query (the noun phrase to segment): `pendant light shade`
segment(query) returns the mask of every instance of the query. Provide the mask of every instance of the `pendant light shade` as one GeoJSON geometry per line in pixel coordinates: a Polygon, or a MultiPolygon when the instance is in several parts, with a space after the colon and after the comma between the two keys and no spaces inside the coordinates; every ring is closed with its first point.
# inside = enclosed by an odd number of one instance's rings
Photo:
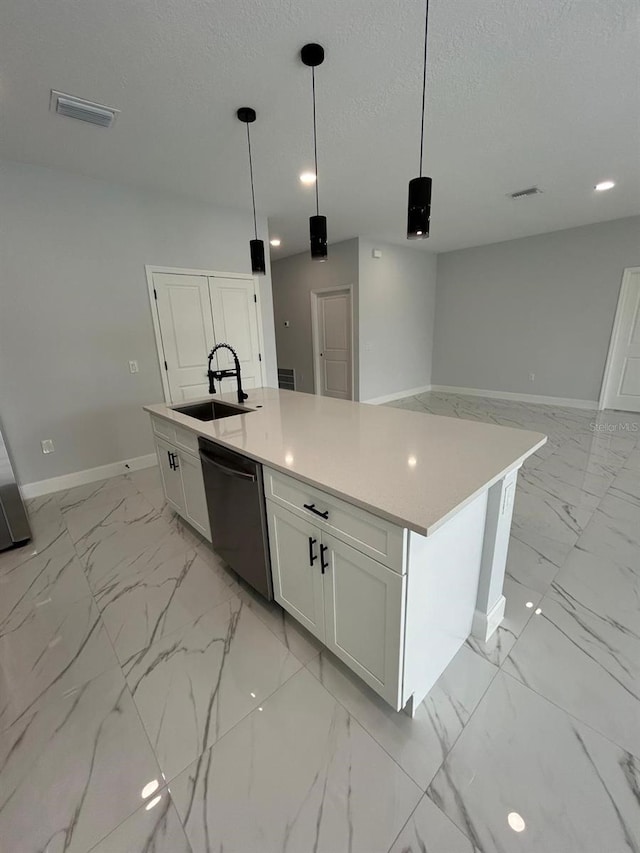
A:
{"type": "Polygon", "coordinates": [[[237,118],[242,122],[246,124],[250,173],[255,239],[250,240],[250,251],[252,270],[253,274],[258,275],[264,275],[266,271],[264,242],[258,238],[255,199],[250,131],[249,127],[256,119],[256,112],[253,108],[247,107],[242,107],[237,110],[237,118]]]}
{"type": "Polygon", "coordinates": [[[253,274],[264,275],[266,271],[264,241],[257,239],[252,239],[250,242],[250,250],[252,269],[253,274]]]}
{"type": "Polygon", "coordinates": [[[412,179],[409,183],[407,227],[407,239],[422,239],[429,236],[430,214],[432,179],[428,177],[420,177],[412,179]]]}
{"type": "Polygon", "coordinates": [[[429,0],[425,0],[426,5],[425,18],[424,42],[423,79],[420,146],[420,162],[419,177],[413,179],[409,182],[407,220],[407,239],[425,239],[429,237],[432,186],[432,178],[422,176],[423,166],[424,134],[425,106],[426,102],[426,83],[428,27],[429,0]]]}
{"type": "Polygon", "coordinates": [[[321,45],[314,43],[308,43],[300,51],[301,62],[312,69],[313,132],[314,144],[315,174],[316,215],[310,217],[310,248],[312,260],[322,261],[326,260],[328,254],[327,245],[327,217],[319,214],[319,206],[317,140],[315,81],[315,68],[322,64],[324,60],[324,49],[321,45]]]}
{"type": "Polygon", "coordinates": [[[310,216],[310,247],[312,259],[322,261],[326,260],[327,256],[327,221],[326,216],[320,215],[310,216]]]}

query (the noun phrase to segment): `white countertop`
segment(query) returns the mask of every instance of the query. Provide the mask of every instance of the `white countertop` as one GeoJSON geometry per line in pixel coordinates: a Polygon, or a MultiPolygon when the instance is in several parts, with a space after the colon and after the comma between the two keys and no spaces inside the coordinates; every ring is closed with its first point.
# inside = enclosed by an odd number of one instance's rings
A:
{"type": "MultiPolygon", "coordinates": [[[[249,398],[243,405],[252,412],[205,423],[172,410],[167,404],[145,405],[145,410],[292,476],[420,534],[429,535],[476,496],[521,463],[547,441],[545,434],[470,421],[269,388],[248,389],[249,398]]],[[[237,404],[235,393],[205,398],[237,404]]]]}

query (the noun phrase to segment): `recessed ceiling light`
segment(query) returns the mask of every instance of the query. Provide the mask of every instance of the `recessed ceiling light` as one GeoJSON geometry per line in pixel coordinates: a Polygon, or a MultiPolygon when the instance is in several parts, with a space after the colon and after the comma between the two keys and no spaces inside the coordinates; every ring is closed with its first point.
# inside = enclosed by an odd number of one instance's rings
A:
{"type": "Polygon", "coordinates": [[[599,183],[595,185],[594,189],[599,192],[604,191],[611,189],[615,186],[615,182],[610,180],[599,182],[599,183]]]}
{"type": "Polygon", "coordinates": [[[270,240],[270,245],[274,247],[279,247],[281,244],[281,240],[278,238],[274,238],[270,240]]]}
{"type": "Polygon", "coordinates": [[[315,183],[316,179],[316,174],[313,172],[304,172],[300,174],[300,180],[303,184],[307,185],[311,185],[315,183]]]}

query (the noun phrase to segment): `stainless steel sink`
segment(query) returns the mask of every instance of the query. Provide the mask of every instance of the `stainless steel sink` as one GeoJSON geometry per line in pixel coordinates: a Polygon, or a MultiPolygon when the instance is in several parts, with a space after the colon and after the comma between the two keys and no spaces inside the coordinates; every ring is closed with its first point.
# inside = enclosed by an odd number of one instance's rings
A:
{"type": "Polygon", "coordinates": [[[175,411],[202,421],[211,421],[253,411],[217,401],[207,401],[205,402],[171,407],[175,411]]]}

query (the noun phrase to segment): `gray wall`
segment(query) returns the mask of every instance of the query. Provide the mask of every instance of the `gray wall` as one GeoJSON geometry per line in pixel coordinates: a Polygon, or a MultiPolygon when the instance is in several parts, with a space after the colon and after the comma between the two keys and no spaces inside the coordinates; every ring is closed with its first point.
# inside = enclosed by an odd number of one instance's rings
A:
{"type": "MultiPolygon", "coordinates": [[[[147,417],[140,408],[145,403],[161,401],[163,397],[145,275],[145,264],[250,273],[248,242],[253,227],[249,215],[198,205],[179,198],[143,193],[119,186],[48,169],[5,162],[0,166],[0,415],[22,484],[150,453],[154,450],[147,417]],[[53,438],[57,451],[45,457],[41,452],[40,440],[53,438]],[[127,360],[138,359],[140,372],[131,376],[127,360]]],[[[270,275],[260,279],[268,384],[277,385],[270,275]]]]}
{"type": "Polygon", "coordinates": [[[634,217],[439,255],[433,380],[434,384],[592,400],[598,400],[623,271],[627,267],[640,265],[640,217],[634,217]],[[535,373],[535,381],[529,381],[529,373],[535,373]]]}
{"type": "MultiPolygon", "coordinates": [[[[292,368],[296,370],[297,390],[314,394],[314,378],[310,295],[311,290],[353,284],[354,318],[354,353],[358,352],[358,240],[354,239],[330,245],[327,262],[314,262],[307,252],[272,262],[273,295],[278,367],[283,368],[292,368]],[[290,327],[284,328],[284,320],[290,321],[290,327]]],[[[359,400],[359,390],[357,359],[354,380],[354,397],[359,400]]]]}
{"type": "Polygon", "coordinates": [[[386,244],[359,239],[360,390],[360,400],[368,400],[427,385],[431,383],[432,356],[436,290],[436,255],[413,248],[386,244]],[[382,256],[379,260],[372,257],[373,248],[382,249],[382,256]]]}

